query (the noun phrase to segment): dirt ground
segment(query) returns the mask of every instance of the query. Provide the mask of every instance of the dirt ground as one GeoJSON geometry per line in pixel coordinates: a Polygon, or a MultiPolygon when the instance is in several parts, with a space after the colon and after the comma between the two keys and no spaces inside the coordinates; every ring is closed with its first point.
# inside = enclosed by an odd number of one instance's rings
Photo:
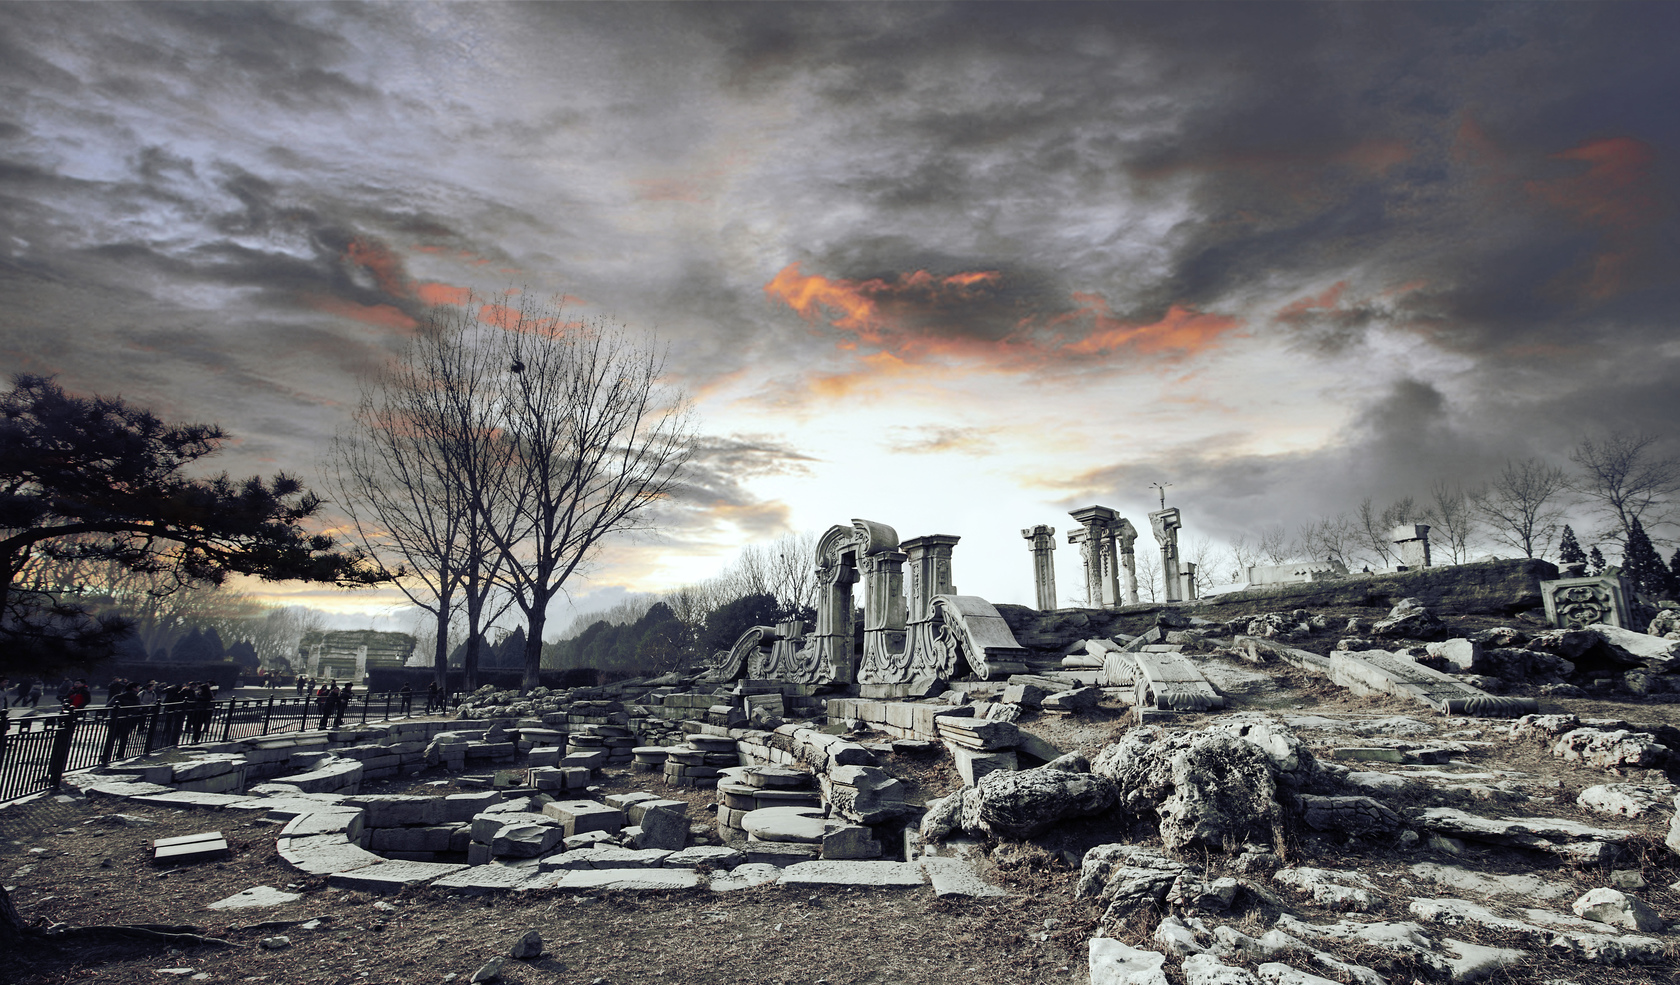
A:
{"type": "MultiPolygon", "coordinates": [[[[914,891],[773,887],[733,893],[599,893],[586,896],[554,890],[462,898],[420,886],[391,897],[338,890],[289,870],[274,850],[278,826],[238,814],[129,805],[120,801],[50,796],[0,809],[0,878],[25,919],[43,925],[147,924],[189,929],[217,943],[177,949],[129,944],[59,953],[40,951],[0,958],[0,983],[209,981],[287,983],[462,982],[533,928],[544,938],[543,958],[504,965],[503,982],[602,985],[649,981],[820,985],[1087,982],[1086,941],[1098,931],[1144,946],[1160,917],[1149,913],[1103,928],[1099,908],[1073,898],[1078,856],[1095,843],[1151,840],[1147,825],[1123,830],[1109,817],[1064,824],[1033,843],[989,844],[982,868],[1012,895],[983,900],[939,900],[928,886],[914,891]],[[221,830],[233,851],[227,860],[160,871],[149,863],[154,838],[221,830]],[[215,911],[206,905],[258,885],[300,893],[301,899],[275,908],[215,911]],[[260,941],[288,936],[290,945],[270,951],[260,941]]],[[[1489,816],[1554,813],[1581,818],[1573,797],[1586,786],[1620,779],[1496,736],[1501,723],[1443,719],[1397,698],[1363,698],[1290,670],[1212,659],[1233,710],[1361,719],[1402,716],[1430,725],[1433,735],[1467,746],[1446,771],[1493,771],[1543,795],[1510,804],[1495,798],[1465,808],[1489,816]]],[[[1464,855],[1394,845],[1338,844],[1303,836],[1286,847],[1291,862],[1363,872],[1380,879],[1382,907],[1361,919],[1403,919],[1411,896],[1451,894],[1411,883],[1407,867],[1424,860],[1494,872],[1534,872],[1584,891],[1610,883],[1608,870],[1568,867],[1535,852],[1473,847],[1464,855]]],[[[1649,884],[1639,895],[1672,922],[1680,915],[1680,859],[1660,844],[1666,816],[1643,822],[1588,821],[1639,830],[1630,860],[1649,884]]],[[[1490,980],[1615,985],[1675,984],[1677,964],[1661,968],[1594,968],[1538,954],[1490,980]]],[[[1105,706],[1077,719],[1030,715],[1020,723],[1060,747],[1093,756],[1127,728],[1123,709],[1105,706]]],[[[1541,700],[1542,710],[1680,725],[1680,706],[1609,700],[1541,700]]],[[[895,754],[886,765],[922,803],[958,786],[948,754],[916,759],[895,754]]],[[[713,791],[672,791],[655,775],[613,768],[603,778],[601,793],[642,790],[688,798],[694,821],[715,823],[713,791]]],[[[462,789],[436,770],[363,790],[444,794],[462,789]]],[[[1258,905],[1221,919],[1257,936],[1277,915],[1276,907],[1258,905]]],[[[1302,733],[1317,754],[1328,759],[1333,747],[1365,741],[1341,733],[1302,733]]],[[[1291,898],[1288,909],[1311,921],[1329,922],[1346,916],[1291,898]]],[[[1419,969],[1391,963],[1383,968],[1391,985],[1426,979],[1419,969]]],[[[1230,858],[1213,854],[1194,860],[1214,874],[1227,874],[1230,858]]],[[[1456,927],[1450,935],[1482,943],[1517,945],[1456,927]]],[[[1169,962],[1169,979],[1181,985],[1181,973],[1169,962]]]]}

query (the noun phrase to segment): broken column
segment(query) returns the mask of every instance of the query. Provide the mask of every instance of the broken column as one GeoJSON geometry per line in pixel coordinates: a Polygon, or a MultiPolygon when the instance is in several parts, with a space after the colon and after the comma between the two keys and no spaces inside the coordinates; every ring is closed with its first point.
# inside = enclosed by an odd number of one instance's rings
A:
{"type": "Polygon", "coordinates": [[[1081,531],[1069,531],[1069,542],[1079,544],[1084,565],[1085,582],[1088,604],[1092,607],[1105,607],[1118,604],[1120,595],[1116,572],[1118,566],[1112,529],[1118,514],[1110,508],[1094,505],[1070,511],[1070,515],[1081,524],[1081,531]]]}
{"type": "Polygon", "coordinates": [[[1188,601],[1194,601],[1198,599],[1197,584],[1196,580],[1197,566],[1194,562],[1186,562],[1181,565],[1181,598],[1188,601]]]}
{"type": "Polygon", "coordinates": [[[1150,518],[1155,537],[1160,545],[1162,560],[1162,574],[1166,602],[1182,601],[1184,593],[1181,577],[1177,539],[1177,533],[1182,524],[1180,512],[1176,507],[1163,509],[1151,513],[1150,518]]]}
{"type": "Polygon", "coordinates": [[[1426,568],[1431,567],[1431,558],[1428,537],[1430,526],[1425,524],[1404,524],[1395,527],[1391,532],[1391,539],[1396,545],[1401,570],[1409,569],[1426,568]]]}
{"type": "Polygon", "coordinates": [[[1057,606],[1053,551],[1057,548],[1054,538],[1055,528],[1040,524],[1022,531],[1022,536],[1028,541],[1033,558],[1033,573],[1035,590],[1036,608],[1042,611],[1054,610],[1057,606]]]}
{"type": "Polygon", "coordinates": [[[961,540],[959,536],[935,534],[912,538],[902,542],[901,546],[908,561],[910,582],[908,594],[908,622],[918,622],[930,619],[933,614],[933,598],[938,595],[952,595],[957,593],[952,581],[952,559],[954,546],[961,540]]]}
{"type": "Polygon", "coordinates": [[[1136,574],[1135,543],[1139,533],[1129,520],[1122,517],[1110,525],[1116,552],[1118,556],[1121,587],[1121,604],[1134,605],[1139,603],[1136,574]]]}

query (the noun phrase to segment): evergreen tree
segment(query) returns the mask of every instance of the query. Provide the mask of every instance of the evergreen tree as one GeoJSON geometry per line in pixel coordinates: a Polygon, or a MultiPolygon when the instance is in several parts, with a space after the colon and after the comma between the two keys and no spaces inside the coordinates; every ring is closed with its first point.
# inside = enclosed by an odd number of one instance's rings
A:
{"type": "Polygon", "coordinates": [[[1595,576],[1602,574],[1606,566],[1606,562],[1598,546],[1594,545],[1591,549],[1588,557],[1589,573],[1595,576]]]}
{"type": "Polygon", "coordinates": [[[519,626],[511,633],[504,637],[495,649],[495,665],[499,668],[510,668],[517,669],[523,667],[524,653],[526,646],[526,636],[524,626],[519,626]]]}
{"type": "Polygon", "coordinates": [[[1680,599],[1680,548],[1676,548],[1669,562],[1669,576],[1670,594],[1672,598],[1680,599]]]}
{"type": "Polygon", "coordinates": [[[222,661],[227,655],[227,648],[224,644],[217,630],[212,626],[205,630],[204,635],[205,650],[207,659],[211,661],[222,661]]]}
{"type": "Polygon", "coordinates": [[[1560,565],[1581,564],[1586,564],[1588,560],[1587,556],[1580,546],[1575,534],[1570,526],[1564,525],[1559,546],[1560,565]]]}
{"type": "Polygon", "coordinates": [[[207,646],[203,633],[195,625],[188,634],[177,641],[171,651],[171,660],[178,663],[197,663],[206,661],[207,646]]]}
{"type": "Polygon", "coordinates": [[[254,669],[258,668],[261,662],[258,652],[253,644],[247,640],[239,640],[227,648],[225,657],[243,667],[254,669]]]}
{"type": "Polygon", "coordinates": [[[1623,551],[1622,569],[1636,592],[1648,600],[1663,598],[1668,596],[1668,571],[1646,534],[1638,517],[1634,517],[1623,551]]]}

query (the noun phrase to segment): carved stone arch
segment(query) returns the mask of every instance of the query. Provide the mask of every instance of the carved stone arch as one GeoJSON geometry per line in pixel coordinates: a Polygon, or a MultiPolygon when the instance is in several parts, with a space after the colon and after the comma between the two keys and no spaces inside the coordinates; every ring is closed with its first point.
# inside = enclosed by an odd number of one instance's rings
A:
{"type": "Polygon", "coordinates": [[[985,679],[1021,672],[1029,651],[1020,645],[996,608],[988,601],[978,596],[938,595],[933,600],[937,630],[934,648],[938,676],[950,679],[960,668],[960,662],[965,663],[974,676],[985,679]]]}

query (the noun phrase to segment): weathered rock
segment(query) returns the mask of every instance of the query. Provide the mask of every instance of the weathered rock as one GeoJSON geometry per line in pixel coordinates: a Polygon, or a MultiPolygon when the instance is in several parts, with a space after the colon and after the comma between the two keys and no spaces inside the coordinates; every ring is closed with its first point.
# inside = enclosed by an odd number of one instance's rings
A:
{"type": "Polygon", "coordinates": [[[1575,664],[1556,654],[1532,649],[1493,647],[1482,650],[1476,661],[1468,670],[1507,681],[1535,684],[1559,684],[1576,672],[1575,664]]]}
{"type": "Polygon", "coordinates": [[[1101,688],[1092,686],[1079,688],[1047,696],[1041,700],[1041,706],[1044,710],[1071,713],[1089,710],[1097,706],[1102,696],[1101,688]]]}
{"type": "Polygon", "coordinates": [[[1552,749],[1552,755],[1567,761],[1579,761],[1607,770],[1631,768],[1656,769],[1665,767],[1671,760],[1671,750],[1649,733],[1638,733],[1625,730],[1604,731],[1594,728],[1580,728],[1562,735],[1552,749]]]}
{"type": "Polygon", "coordinates": [[[1374,624],[1371,631],[1373,635],[1381,637],[1401,637],[1413,639],[1429,639],[1442,632],[1445,625],[1416,598],[1405,598],[1395,604],[1388,615],[1374,624]]]}
{"type": "Polygon", "coordinates": [[[1647,904],[1616,889],[1601,887],[1588,892],[1574,902],[1570,908],[1575,914],[1585,919],[1627,929],[1645,932],[1662,932],[1665,923],[1647,904]]]}
{"type": "Polygon", "coordinates": [[[1668,783],[1649,784],[1617,783],[1591,786],[1582,791],[1575,801],[1579,807],[1602,814],[1629,818],[1642,816],[1653,808],[1665,806],[1671,802],[1680,788],[1668,783]]]}
{"type": "Polygon", "coordinates": [[[1097,937],[1089,940],[1089,985],[1167,985],[1168,980],[1163,970],[1165,955],[1156,951],[1134,948],[1117,940],[1097,937]]]}
{"type": "Polygon", "coordinates": [[[1469,639],[1458,638],[1428,644],[1426,648],[1427,653],[1445,663],[1448,672],[1465,672],[1473,669],[1482,656],[1482,645],[1469,639]]]}
{"type": "Polygon", "coordinates": [[[525,933],[513,946],[510,951],[510,957],[516,960],[534,960],[543,954],[543,942],[539,931],[533,929],[525,933]]]}
{"type": "Polygon", "coordinates": [[[1268,841],[1284,827],[1297,793],[1329,787],[1321,766],[1293,733],[1267,720],[1232,717],[1192,732],[1170,733],[1158,727],[1133,728],[1120,742],[1105,748],[1092,765],[1093,773],[1115,780],[1119,809],[1133,815],[1158,817],[1163,844],[1175,852],[1197,843],[1218,847],[1255,840],[1268,841]]]}
{"type": "Polygon", "coordinates": [[[1259,980],[1251,973],[1244,969],[1224,964],[1210,954],[1200,953],[1186,957],[1181,966],[1184,973],[1187,985],[1259,985],[1259,980]]]}
{"type": "Polygon", "coordinates": [[[1600,623],[1586,628],[1596,634],[1617,657],[1630,664],[1640,666],[1654,673],[1672,673],[1680,670],[1680,640],[1671,640],[1600,623]]]}
{"type": "Polygon", "coordinates": [[[878,824],[910,812],[912,808],[906,801],[904,784],[884,770],[870,766],[836,766],[825,775],[822,782],[828,799],[836,813],[862,824],[878,824]]]}
{"type": "Polygon", "coordinates": [[[938,842],[943,840],[960,827],[964,793],[971,788],[965,787],[927,804],[919,826],[920,835],[925,841],[938,842]]]}
{"type": "Polygon", "coordinates": [[[1308,896],[1315,902],[1327,908],[1357,912],[1367,912],[1373,908],[1373,883],[1358,873],[1297,866],[1280,870],[1273,875],[1273,881],[1308,896]]]}
{"type": "Polygon", "coordinates": [[[1159,904],[1164,901],[1175,882],[1183,875],[1200,875],[1199,868],[1152,849],[1131,845],[1109,844],[1096,846],[1087,851],[1082,861],[1080,879],[1075,891],[1075,898],[1098,898],[1109,902],[1109,913],[1123,915],[1139,906],[1159,904]]]}
{"type": "Polygon", "coordinates": [[[979,801],[977,812],[979,832],[994,836],[1025,837],[1039,833],[1061,819],[1097,814],[1110,808],[1115,803],[1115,787],[1110,779],[1091,773],[1077,773],[1044,767],[1018,772],[998,771],[983,777],[973,790],[979,801]]]}
{"type": "Polygon", "coordinates": [[[1402,820],[1392,809],[1368,796],[1327,796],[1303,795],[1298,798],[1302,808],[1301,820],[1309,827],[1321,831],[1335,831],[1353,835],[1391,835],[1403,826],[1402,820]]]}

